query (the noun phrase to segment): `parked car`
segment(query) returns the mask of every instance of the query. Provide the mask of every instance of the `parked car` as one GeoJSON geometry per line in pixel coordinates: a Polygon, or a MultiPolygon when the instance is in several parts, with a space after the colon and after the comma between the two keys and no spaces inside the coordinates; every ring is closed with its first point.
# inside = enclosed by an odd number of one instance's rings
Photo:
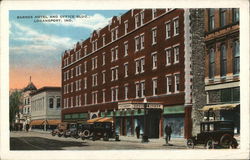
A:
{"type": "Polygon", "coordinates": [[[84,139],[88,139],[92,137],[93,135],[93,126],[95,126],[91,123],[82,123],[84,124],[80,124],[79,126],[79,130],[78,134],[79,132],[79,137],[81,137],[84,141],[84,139]]]}
{"type": "Polygon", "coordinates": [[[197,136],[194,136],[188,139],[187,140],[187,147],[190,148],[194,148],[195,145],[199,144],[203,144],[207,149],[211,149],[215,147],[215,145],[218,145],[224,148],[237,148],[238,144],[235,138],[234,137],[234,125],[233,121],[207,121],[205,122],[201,122],[200,125],[200,133],[197,134],[197,136]]]}
{"type": "Polygon", "coordinates": [[[57,129],[52,130],[51,135],[52,133],[52,136],[58,135],[58,137],[61,137],[67,129],[68,127],[68,123],[66,122],[61,122],[63,123],[59,123],[56,128],[57,129]]]}
{"type": "Polygon", "coordinates": [[[67,125],[67,129],[65,130],[63,134],[66,139],[68,137],[79,138],[78,130],[79,126],[79,124],[77,123],[70,123],[67,125]]]}

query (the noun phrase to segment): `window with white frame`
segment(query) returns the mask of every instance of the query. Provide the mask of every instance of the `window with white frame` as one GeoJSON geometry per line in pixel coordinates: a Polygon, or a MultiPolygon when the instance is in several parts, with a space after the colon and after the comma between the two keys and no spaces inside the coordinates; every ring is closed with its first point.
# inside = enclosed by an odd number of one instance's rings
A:
{"type": "Polygon", "coordinates": [[[87,105],[87,93],[85,93],[84,96],[84,105],[87,105]]]}
{"type": "Polygon", "coordinates": [[[111,68],[111,75],[112,73],[111,77],[112,75],[111,80],[111,81],[118,80],[118,66],[111,68]]]}
{"type": "Polygon", "coordinates": [[[140,90],[141,92],[140,87],[140,83],[138,82],[136,82],[135,86],[136,84],[136,98],[139,98],[140,96],[140,90]]]}
{"type": "Polygon", "coordinates": [[[140,98],[145,96],[145,81],[139,81],[141,82],[137,82],[135,83],[136,87],[136,98],[140,98]]]}
{"type": "Polygon", "coordinates": [[[97,68],[97,56],[93,58],[92,59],[92,70],[97,68]]]}
{"type": "Polygon", "coordinates": [[[113,41],[117,39],[118,37],[118,27],[117,27],[111,30],[111,40],[113,41]]]}
{"type": "Polygon", "coordinates": [[[136,74],[143,73],[144,71],[145,59],[146,58],[142,57],[140,58],[139,58],[135,60],[136,66],[136,74]]]}
{"type": "Polygon", "coordinates": [[[155,52],[156,53],[152,53],[152,66],[153,64],[152,68],[153,67],[152,69],[157,69],[157,53],[155,52]]]}
{"type": "Polygon", "coordinates": [[[118,87],[112,87],[111,90],[111,97],[112,95],[111,100],[112,102],[115,101],[119,100],[118,99],[118,87]]]}
{"type": "Polygon", "coordinates": [[[174,63],[179,63],[179,46],[175,46],[177,47],[174,47],[174,63]]]}
{"type": "Polygon", "coordinates": [[[140,41],[139,43],[140,39],[138,35],[136,38],[135,36],[135,51],[139,51],[140,47],[140,41]]]}
{"type": "Polygon", "coordinates": [[[73,82],[71,82],[71,92],[73,92],[73,82]]]}
{"type": "Polygon", "coordinates": [[[97,73],[95,74],[93,74],[92,77],[92,86],[97,86],[97,73]]]}
{"type": "Polygon", "coordinates": [[[157,42],[157,28],[153,28],[152,31],[152,45],[156,44],[157,42]]]}
{"type": "Polygon", "coordinates": [[[124,87],[125,95],[124,93],[125,97],[124,97],[126,101],[128,98],[128,86],[126,84],[124,87]]]}
{"type": "Polygon", "coordinates": [[[179,33],[179,19],[177,18],[175,19],[174,20],[174,36],[178,35],[179,33]]]}
{"type": "Polygon", "coordinates": [[[66,94],[67,92],[66,93],[67,89],[66,91],[66,85],[64,85],[64,92],[62,93],[66,94]]]}
{"type": "Polygon", "coordinates": [[[141,81],[143,82],[140,82],[141,88],[141,97],[145,97],[145,81],[141,81]]]}
{"type": "Polygon", "coordinates": [[[87,46],[84,46],[84,56],[88,55],[87,54],[87,46]]]}
{"type": "Polygon", "coordinates": [[[72,68],[71,71],[71,78],[73,78],[73,72],[74,68],[72,68]]]}
{"type": "Polygon", "coordinates": [[[136,13],[135,18],[135,28],[138,28],[140,25],[140,19],[138,18],[140,18],[138,13],[137,15],[136,13]]]}
{"type": "Polygon", "coordinates": [[[144,11],[141,11],[140,14],[140,23],[141,25],[144,24],[144,11]]]}
{"type": "Polygon", "coordinates": [[[152,79],[153,87],[153,95],[157,95],[157,79],[155,78],[156,79],[152,79]]]}
{"type": "Polygon", "coordinates": [[[124,45],[124,56],[127,56],[128,54],[128,42],[125,42],[124,45]]]}
{"type": "Polygon", "coordinates": [[[180,89],[180,74],[175,74],[175,93],[178,93],[180,89]]]}
{"type": "Polygon", "coordinates": [[[92,104],[97,104],[97,93],[99,92],[95,91],[97,92],[92,92],[92,104]]]}
{"type": "Polygon", "coordinates": [[[79,90],[81,90],[81,84],[82,80],[81,79],[78,81],[79,85],[79,90]]]}
{"type": "Polygon", "coordinates": [[[64,99],[63,103],[64,101],[64,103],[63,107],[66,108],[66,99],[64,99]]]}
{"type": "Polygon", "coordinates": [[[124,66],[124,77],[128,77],[128,63],[125,63],[124,66]]]}
{"type": "Polygon", "coordinates": [[[115,60],[115,49],[113,47],[111,50],[111,62],[115,60]]]}
{"type": "Polygon", "coordinates": [[[105,33],[102,37],[102,41],[103,45],[104,46],[106,42],[105,41],[105,33]]]}
{"type": "Polygon", "coordinates": [[[102,65],[105,65],[105,53],[103,53],[102,56],[102,65]]]}
{"type": "Polygon", "coordinates": [[[84,89],[87,89],[87,77],[85,77],[84,80],[84,89]]]}
{"type": "Polygon", "coordinates": [[[115,58],[114,56],[115,60],[118,60],[118,45],[115,49],[115,58]]]}
{"type": "Polygon", "coordinates": [[[77,77],[78,75],[78,66],[75,67],[75,73],[77,77]]]}
{"type": "Polygon", "coordinates": [[[139,59],[135,61],[136,66],[136,70],[135,74],[141,73],[140,72],[140,60],[139,59]]]}
{"type": "Polygon", "coordinates": [[[105,90],[102,90],[102,100],[104,104],[105,101],[105,90]]]}
{"type": "Polygon", "coordinates": [[[141,34],[140,37],[140,50],[144,49],[144,34],[141,34]]]}
{"type": "Polygon", "coordinates": [[[88,72],[87,71],[87,61],[85,61],[84,64],[84,73],[88,72]]]}
{"type": "Polygon", "coordinates": [[[79,75],[81,75],[81,71],[82,65],[81,63],[79,66],[79,75]]]}
{"type": "Polygon", "coordinates": [[[97,40],[94,40],[92,43],[92,50],[93,52],[97,50],[97,40]]]}
{"type": "Polygon", "coordinates": [[[167,48],[169,49],[166,49],[166,63],[167,67],[169,65],[171,65],[171,48],[167,48]]]}
{"type": "Polygon", "coordinates": [[[69,93],[69,84],[67,84],[67,93],[69,93]]]}
{"type": "Polygon", "coordinates": [[[78,107],[78,99],[79,101],[78,96],[75,97],[75,103],[76,101],[75,106],[78,107]]]}
{"type": "Polygon", "coordinates": [[[78,91],[78,81],[79,80],[75,81],[75,90],[78,91]]]}
{"type": "Polygon", "coordinates": [[[172,23],[168,22],[166,24],[166,39],[169,39],[171,36],[171,24],[172,23]]]}
{"type": "Polygon", "coordinates": [[[71,97],[71,107],[73,107],[73,97],[71,97]]]}
{"type": "Polygon", "coordinates": [[[124,23],[125,29],[125,34],[129,33],[128,32],[128,22],[127,19],[124,23]]]}
{"type": "Polygon", "coordinates": [[[167,88],[166,90],[167,94],[168,94],[172,92],[172,75],[168,75],[166,76],[166,80],[167,86],[166,84],[167,88]]]}
{"type": "Polygon", "coordinates": [[[143,73],[144,71],[145,62],[145,58],[143,56],[140,60],[140,73],[143,73]]]}
{"type": "Polygon", "coordinates": [[[106,81],[106,71],[102,71],[102,83],[104,84],[106,81]]]}
{"type": "Polygon", "coordinates": [[[157,10],[156,9],[152,9],[152,17],[153,19],[157,17],[157,10]]]}
{"type": "Polygon", "coordinates": [[[81,95],[79,95],[79,106],[81,106],[81,95]]]}

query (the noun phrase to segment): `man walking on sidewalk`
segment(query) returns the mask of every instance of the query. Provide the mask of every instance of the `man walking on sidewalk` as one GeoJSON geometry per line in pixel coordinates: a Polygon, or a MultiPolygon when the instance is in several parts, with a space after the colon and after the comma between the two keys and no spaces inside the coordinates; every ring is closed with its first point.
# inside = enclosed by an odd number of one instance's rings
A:
{"type": "Polygon", "coordinates": [[[166,140],[166,144],[168,144],[169,140],[170,142],[172,130],[170,124],[167,124],[165,128],[166,140]]]}
{"type": "Polygon", "coordinates": [[[138,140],[140,136],[140,125],[138,125],[135,130],[136,130],[136,134],[138,140]]]}

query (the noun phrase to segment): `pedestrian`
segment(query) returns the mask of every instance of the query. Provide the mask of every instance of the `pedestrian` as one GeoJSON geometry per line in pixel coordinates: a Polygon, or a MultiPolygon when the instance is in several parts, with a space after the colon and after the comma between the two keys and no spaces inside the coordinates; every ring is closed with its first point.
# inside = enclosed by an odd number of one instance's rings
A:
{"type": "Polygon", "coordinates": [[[26,124],[26,132],[28,132],[29,128],[29,124],[26,124]]]}
{"type": "Polygon", "coordinates": [[[136,129],[135,127],[137,139],[141,138],[140,137],[140,125],[137,125],[136,129]]]}
{"type": "Polygon", "coordinates": [[[166,144],[168,144],[169,140],[170,142],[172,130],[170,124],[167,124],[165,128],[166,139],[165,137],[166,140],[166,144]]]}

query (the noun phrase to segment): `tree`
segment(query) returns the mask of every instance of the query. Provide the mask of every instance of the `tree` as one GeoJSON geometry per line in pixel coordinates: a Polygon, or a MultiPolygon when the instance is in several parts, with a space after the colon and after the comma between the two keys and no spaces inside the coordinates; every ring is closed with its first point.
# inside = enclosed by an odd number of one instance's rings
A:
{"type": "Polygon", "coordinates": [[[21,92],[17,90],[13,91],[11,94],[10,92],[9,99],[9,119],[10,125],[15,119],[16,112],[17,114],[19,110],[19,106],[22,104],[21,99],[21,92]]]}

